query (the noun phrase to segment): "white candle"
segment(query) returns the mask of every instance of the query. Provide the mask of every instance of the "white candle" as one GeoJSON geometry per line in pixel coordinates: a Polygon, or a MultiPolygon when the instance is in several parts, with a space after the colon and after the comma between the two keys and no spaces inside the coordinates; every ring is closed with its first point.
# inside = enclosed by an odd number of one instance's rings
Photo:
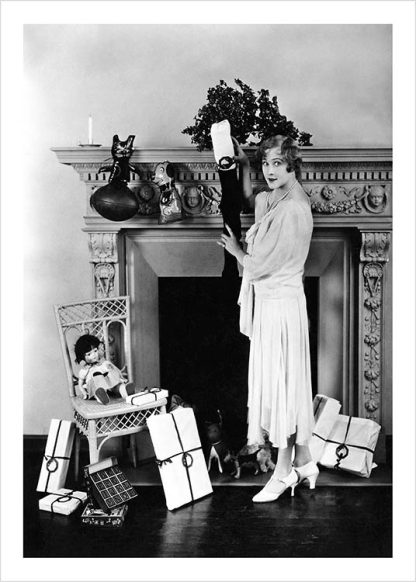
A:
{"type": "Polygon", "coordinates": [[[88,142],[89,144],[93,144],[92,131],[92,117],[93,116],[89,115],[88,124],[88,142]]]}

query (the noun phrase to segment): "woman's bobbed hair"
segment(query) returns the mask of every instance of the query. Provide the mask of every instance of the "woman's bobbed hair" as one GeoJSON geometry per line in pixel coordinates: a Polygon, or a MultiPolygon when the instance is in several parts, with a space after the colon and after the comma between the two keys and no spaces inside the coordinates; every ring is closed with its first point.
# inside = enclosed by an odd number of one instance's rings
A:
{"type": "Polygon", "coordinates": [[[276,147],[279,147],[281,151],[281,157],[287,163],[287,172],[295,172],[296,179],[301,181],[301,171],[302,159],[300,154],[300,150],[295,140],[290,137],[280,135],[276,135],[265,139],[259,145],[256,154],[256,159],[260,167],[265,155],[266,151],[276,147]]]}

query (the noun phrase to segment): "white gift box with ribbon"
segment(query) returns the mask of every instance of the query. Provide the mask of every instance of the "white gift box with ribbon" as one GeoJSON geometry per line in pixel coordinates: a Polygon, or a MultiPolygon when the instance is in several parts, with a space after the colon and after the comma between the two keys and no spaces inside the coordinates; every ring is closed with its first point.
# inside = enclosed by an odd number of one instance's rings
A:
{"type": "Polygon", "coordinates": [[[62,488],[65,484],[75,433],[75,427],[72,421],[52,419],[51,422],[39,479],[37,486],[37,491],[44,492],[55,492],[62,488]]]}
{"type": "Polygon", "coordinates": [[[126,402],[133,405],[138,406],[145,406],[159,401],[168,397],[169,394],[167,390],[161,389],[162,388],[153,387],[134,394],[130,395],[126,397],[126,402]]]}
{"type": "Polygon", "coordinates": [[[152,416],[148,419],[147,423],[154,448],[165,495],[167,508],[172,510],[194,501],[213,492],[198,432],[193,410],[189,408],[179,408],[170,413],[152,416]]]}
{"type": "Polygon", "coordinates": [[[312,438],[310,444],[310,449],[313,461],[316,463],[320,461],[325,445],[325,440],[331,432],[339,415],[339,412],[341,408],[341,403],[337,400],[318,393],[314,398],[313,402],[314,422],[315,421],[312,438]]]}
{"type": "Polygon", "coordinates": [[[369,419],[357,418],[339,414],[337,420],[329,436],[326,440],[320,463],[324,467],[344,470],[359,476],[369,478],[373,468],[377,466],[373,461],[373,457],[381,426],[377,423],[369,419]]]}
{"type": "Polygon", "coordinates": [[[55,493],[47,495],[39,500],[39,509],[53,513],[68,515],[72,513],[87,500],[87,493],[63,488],[61,488],[55,493]]]}

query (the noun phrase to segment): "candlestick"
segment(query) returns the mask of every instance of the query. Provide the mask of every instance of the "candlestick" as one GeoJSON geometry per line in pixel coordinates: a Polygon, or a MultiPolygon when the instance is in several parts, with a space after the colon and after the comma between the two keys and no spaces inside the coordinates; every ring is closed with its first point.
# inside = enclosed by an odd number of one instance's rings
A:
{"type": "Polygon", "coordinates": [[[81,147],[86,147],[84,148],[91,147],[99,147],[102,145],[100,144],[94,144],[93,139],[92,131],[93,125],[93,121],[91,113],[88,118],[88,143],[79,143],[78,145],[81,147]]]}
{"type": "Polygon", "coordinates": [[[92,117],[93,116],[89,115],[88,124],[88,142],[90,145],[93,144],[92,131],[92,117]]]}

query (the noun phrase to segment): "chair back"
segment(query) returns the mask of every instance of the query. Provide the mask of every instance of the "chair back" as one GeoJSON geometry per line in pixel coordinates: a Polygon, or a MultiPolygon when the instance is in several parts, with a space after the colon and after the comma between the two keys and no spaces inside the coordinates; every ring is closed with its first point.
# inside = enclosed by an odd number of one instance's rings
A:
{"type": "Polygon", "coordinates": [[[56,319],[58,327],[70,395],[75,396],[75,387],[78,383],[79,364],[76,363],[74,347],[77,340],[81,335],[90,334],[99,338],[104,343],[105,357],[116,365],[122,372],[127,381],[132,381],[131,340],[130,317],[130,303],[128,295],[116,297],[78,302],[54,306],[56,319]]]}

